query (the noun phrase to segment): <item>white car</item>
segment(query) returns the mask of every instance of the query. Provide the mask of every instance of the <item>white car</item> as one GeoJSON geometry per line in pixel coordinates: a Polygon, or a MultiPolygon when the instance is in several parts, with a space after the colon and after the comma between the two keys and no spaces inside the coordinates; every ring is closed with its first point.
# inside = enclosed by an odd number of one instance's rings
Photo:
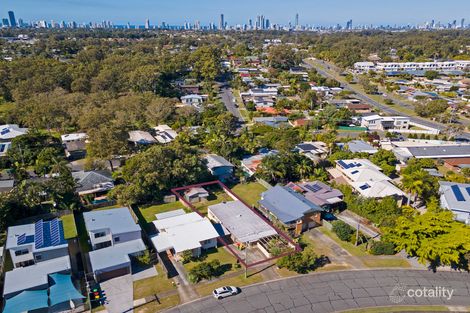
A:
{"type": "Polygon", "coordinates": [[[239,288],[232,286],[223,286],[225,287],[221,287],[214,290],[213,293],[214,298],[219,299],[225,298],[230,296],[235,295],[239,293],[239,288]]]}

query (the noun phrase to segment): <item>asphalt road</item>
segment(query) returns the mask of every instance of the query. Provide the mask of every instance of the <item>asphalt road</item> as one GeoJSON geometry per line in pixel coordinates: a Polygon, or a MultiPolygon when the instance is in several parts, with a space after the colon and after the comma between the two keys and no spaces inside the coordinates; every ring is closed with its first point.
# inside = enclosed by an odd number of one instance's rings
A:
{"type": "Polygon", "coordinates": [[[241,114],[236,105],[233,94],[230,88],[228,87],[222,87],[220,92],[221,94],[221,99],[225,105],[228,111],[232,113],[232,115],[233,115],[238,118],[240,122],[244,122],[244,119],[241,114]]]}
{"type": "Polygon", "coordinates": [[[251,286],[243,288],[241,294],[220,300],[208,297],[191,302],[172,309],[166,312],[179,313],[246,313],[257,312],[261,313],[278,312],[300,313],[323,312],[337,312],[350,309],[359,309],[369,307],[403,305],[441,305],[457,307],[459,312],[465,312],[465,307],[470,306],[470,273],[442,272],[435,273],[419,270],[389,270],[327,272],[290,278],[251,286]],[[431,297],[429,289],[433,289],[435,297],[431,297]],[[453,296],[448,297],[451,291],[453,296]]]}
{"type": "MultiPolygon", "coordinates": [[[[359,93],[348,84],[342,83],[342,87],[347,90],[355,93],[357,98],[358,98],[364,102],[378,108],[382,111],[392,115],[403,116],[408,116],[412,122],[420,123],[420,124],[438,129],[442,131],[446,129],[446,127],[438,123],[424,119],[406,115],[405,113],[395,110],[389,106],[380,103],[371,98],[364,94],[359,93]]],[[[317,67],[315,67],[318,73],[325,77],[336,79],[333,75],[317,67]]],[[[311,63],[304,62],[304,66],[308,68],[315,68],[311,63]]],[[[410,107],[407,104],[395,101],[397,105],[402,105],[408,108],[410,107]]],[[[330,66],[327,64],[322,62],[326,66],[330,66]]]]}

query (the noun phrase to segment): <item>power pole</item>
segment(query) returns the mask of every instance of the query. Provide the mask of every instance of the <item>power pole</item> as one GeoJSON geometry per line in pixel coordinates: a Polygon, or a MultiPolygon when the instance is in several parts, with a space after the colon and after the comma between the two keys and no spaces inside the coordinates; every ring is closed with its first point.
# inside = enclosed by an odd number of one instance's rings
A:
{"type": "Polygon", "coordinates": [[[358,221],[357,225],[356,234],[356,239],[355,246],[359,245],[358,244],[359,238],[359,234],[360,224],[358,221]]]}
{"type": "Polygon", "coordinates": [[[247,242],[245,249],[245,280],[247,277],[247,262],[248,250],[247,252],[248,248],[248,244],[247,242]]]}

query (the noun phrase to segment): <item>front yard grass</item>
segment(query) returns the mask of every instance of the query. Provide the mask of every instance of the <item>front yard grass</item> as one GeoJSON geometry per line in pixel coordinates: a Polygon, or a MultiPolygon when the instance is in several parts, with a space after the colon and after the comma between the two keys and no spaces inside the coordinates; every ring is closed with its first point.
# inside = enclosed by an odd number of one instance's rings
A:
{"type": "Polygon", "coordinates": [[[65,215],[60,218],[62,222],[64,231],[64,235],[65,239],[69,239],[77,237],[78,234],[77,229],[75,222],[74,214],[67,214],[69,215],[65,215]]]}
{"type": "Polygon", "coordinates": [[[219,260],[220,264],[224,269],[224,274],[235,270],[234,265],[237,260],[232,254],[227,251],[222,247],[210,249],[203,252],[203,257],[201,261],[192,261],[183,265],[186,271],[188,272],[196,266],[202,262],[209,262],[213,260],[219,260]]]}
{"type": "Polygon", "coordinates": [[[249,205],[255,205],[261,198],[261,193],[267,190],[264,186],[257,182],[249,182],[251,183],[243,184],[238,184],[234,186],[231,190],[239,197],[245,202],[249,205]]]}
{"type": "Polygon", "coordinates": [[[222,286],[231,286],[240,287],[257,283],[262,282],[263,278],[261,274],[257,273],[252,275],[245,278],[244,273],[238,276],[226,278],[219,279],[215,281],[206,284],[202,283],[195,285],[195,287],[200,296],[206,296],[211,294],[213,290],[222,286]]]}
{"type": "Polygon", "coordinates": [[[180,302],[180,298],[178,294],[159,299],[160,300],[160,304],[156,301],[151,302],[141,306],[135,308],[134,311],[137,313],[152,313],[159,312],[166,309],[173,307],[179,304],[180,302]]]}
{"type": "Polygon", "coordinates": [[[367,267],[376,268],[398,267],[399,268],[408,268],[412,266],[405,260],[404,259],[392,256],[388,257],[382,256],[369,256],[371,257],[362,259],[362,261],[367,267]]]}
{"type": "Polygon", "coordinates": [[[352,255],[357,257],[363,262],[366,267],[375,268],[383,268],[391,267],[406,268],[410,268],[410,263],[398,256],[375,256],[367,253],[364,245],[356,246],[351,243],[340,240],[333,232],[323,227],[320,227],[319,230],[332,239],[340,246],[347,251],[352,255]]]}
{"type": "Polygon", "coordinates": [[[160,263],[155,266],[157,271],[157,276],[152,277],[136,281],[133,283],[134,295],[135,300],[147,297],[156,294],[157,296],[161,293],[166,292],[172,290],[176,290],[176,286],[174,285],[172,280],[167,278],[165,273],[160,263]]]}
{"type": "Polygon", "coordinates": [[[323,233],[328,236],[344,249],[350,253],[351,255],[359,257],[364,257],[369,256],[365,250],[365,248],[361,246],[355,246],[352,244],[348,242],[343,241],[336,236],[333,232],[329,230],[324,227],[320,227],[317,229],[323,233]]]}

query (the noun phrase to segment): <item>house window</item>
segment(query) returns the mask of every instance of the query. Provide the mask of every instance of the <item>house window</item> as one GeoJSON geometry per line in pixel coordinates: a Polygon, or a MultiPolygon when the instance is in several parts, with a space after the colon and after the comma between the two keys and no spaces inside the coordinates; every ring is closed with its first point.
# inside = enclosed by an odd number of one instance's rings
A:
{"type": "Polygon", "coordinates": [[[115,237],[114,240],[116,242],[120,242],[120,237],[115,237]]]}
{"type": "Polygon", "coordinates": [[[95,239],[98,238],[106,236],[106,233],[104,232],[98,232],[100,233],[95,233],[94,236],[95,239]]]}
{"type": "Polygon", "coordinates": [[[24,255],[29,253],[29,250],[25,249],[21,250],[16,250],[15,252],[15,256],[19,256],[24,255]]]}

